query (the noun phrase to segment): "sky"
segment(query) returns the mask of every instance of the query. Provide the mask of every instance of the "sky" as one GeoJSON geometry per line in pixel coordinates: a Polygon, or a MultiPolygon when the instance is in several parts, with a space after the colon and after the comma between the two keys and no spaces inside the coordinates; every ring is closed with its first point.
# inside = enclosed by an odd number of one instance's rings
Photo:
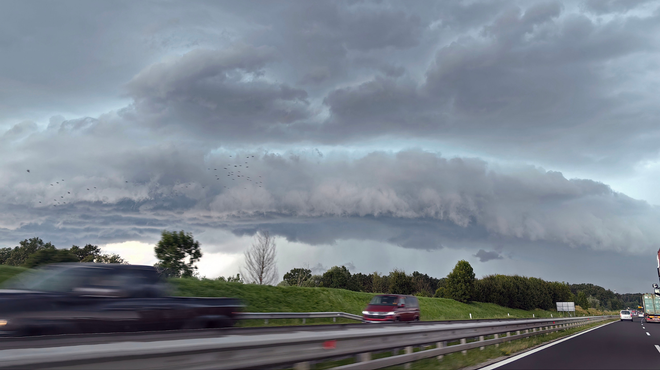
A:
{"type": "Polygon", "coordinates": [[[153,248],[163,230],[190,231],[203,247],[198,273],[209,278],[237,274],[256,232],[264,229],[276,238],[280,276],[294,267],[308,267],[318,274],[335,265],[346,265],[354,273],[388,272],[396,268],[444,278],[461,258],[470,262],[478,277],[494,274],[517,274],[573,283],[593,283],[620,292],[646,292],[657,279],[655,255],[660,245],[660,160],[658,140],[660,136],[660,2],[640,0],[535,1],[267,1],[37,1],[0,3],[0,246],[16,247],[21,240],[37,236],[62,248],[93,243],[134,263],[154,264],[153,248]]]}

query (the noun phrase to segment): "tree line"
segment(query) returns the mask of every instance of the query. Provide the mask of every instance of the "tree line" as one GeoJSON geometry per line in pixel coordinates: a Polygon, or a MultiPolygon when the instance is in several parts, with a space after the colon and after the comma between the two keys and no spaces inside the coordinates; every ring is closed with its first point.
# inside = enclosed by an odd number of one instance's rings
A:
{"type": "Polygon", "coordinates": [[[353,274],[344,266],[334,266],[322,274],[314,275],[309,268],[295,268],[283,275],[282,286],[322,287],[344,289],[371,293],[394,294],[404,294],[428,297],[447,298],[463,302],[475,301],[497,304],[501,306],[525,310],[540,309],[551,309],[556,307],[556,302],[573,302],[585,309],[592,307],[601,309],[614,310],[623,308],[624,304],[619,295],[603,288],[592,284],[571,285],[564,282],[551,282],[538,278],[513,275],[489,275],[477,280],[469,262],[461,260],[447,277],[437,278],[415,271],[411,275],[396,269],[388,274],[373,273],[369,274],[357,273],[353,274]]]}
{"type": "Polygon", "coordinates": [[[30,268],[50,263],[69,262],[85,262],[108,263],[126,263],[118,254],[108,254],[102,253],[101,249],[96,245],[88,244],[83,247],[74,245],[70,248],[57,248],[50,242],[44,243],[42,239],[36,237],[19,241],[19,245],[13,248],[8,247],[0,248],[0,264],[4,265],[26,267],[30,268]]]}

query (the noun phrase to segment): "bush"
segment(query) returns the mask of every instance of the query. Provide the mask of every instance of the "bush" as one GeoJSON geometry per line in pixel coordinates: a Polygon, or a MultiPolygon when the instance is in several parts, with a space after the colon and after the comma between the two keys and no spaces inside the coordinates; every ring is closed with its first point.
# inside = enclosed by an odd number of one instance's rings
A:
{"type": "Polygon", "coordinates": [[[312,277],[311,270],[304,268],[294,268],[288,272],[283,276],[283,280],[287,282],[291,286],[303,286],[303,283],[307,280],[312,277]]]}
{"type": "Polygon", "coordinates": [[[389,292],[395,294],[413,294],[413,282],[411,277],[407,275],[404,271],[396,269],[390,273],[388,281],[389,285],[389,292]]]}
{"type": "Polygon", "coordinates": [[[321,287],[344,289],[348,289],[351,274],[345,266],[337,267],[339,266],[334,266],[322,275],[321,287]]]}
{"type": "Polygon", "coordinates": [[[32,268],[38,266],[52,263],[71,262],[79,262],[79,260],[76,256],[65,249],[42,249],[37,252],[32,254],[27,260],[24,264],[24,267],[32,268]]]}
{"type": "Polygon", "coordinates": [[[470,301],[475,296],[475,274],[469,262],[461,259],[456,265],[452,272],[447,276],[447,293],[450,298],[464,303],[470,301]]]}

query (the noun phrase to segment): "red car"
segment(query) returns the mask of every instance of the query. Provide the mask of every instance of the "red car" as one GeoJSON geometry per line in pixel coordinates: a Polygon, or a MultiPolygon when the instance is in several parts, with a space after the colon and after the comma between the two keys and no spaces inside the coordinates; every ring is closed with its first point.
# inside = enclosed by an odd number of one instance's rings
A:
{"type": "Polygon", "coordinates": [[[418,299],[413,296],[405,295],[389,294],[387,295],[380,295],[373,297],[364,311],[362,311],[363,315],[364,322],[387,322],[410,321],[420,321],[420,312],[418,299]]]}

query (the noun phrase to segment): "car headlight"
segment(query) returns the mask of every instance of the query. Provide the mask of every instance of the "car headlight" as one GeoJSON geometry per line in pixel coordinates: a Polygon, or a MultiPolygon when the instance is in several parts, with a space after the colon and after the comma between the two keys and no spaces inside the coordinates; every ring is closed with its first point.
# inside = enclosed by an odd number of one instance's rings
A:
{"type": "Polygon", "coordinates": [[[395,315],[395,312],[387,312],[386,315],[388,316],[395,315]]]}
{"type": "Polygon", "coordinates": [[[8,324],[8,321],[3,319],[0,319],[0,326],[4,326],[8,324]]]}
{"type": "Polygon", "coordinates": [[[362,314],[364,315],[368,315],[371,313],[368,311],[362,311],[362,314]]]}

